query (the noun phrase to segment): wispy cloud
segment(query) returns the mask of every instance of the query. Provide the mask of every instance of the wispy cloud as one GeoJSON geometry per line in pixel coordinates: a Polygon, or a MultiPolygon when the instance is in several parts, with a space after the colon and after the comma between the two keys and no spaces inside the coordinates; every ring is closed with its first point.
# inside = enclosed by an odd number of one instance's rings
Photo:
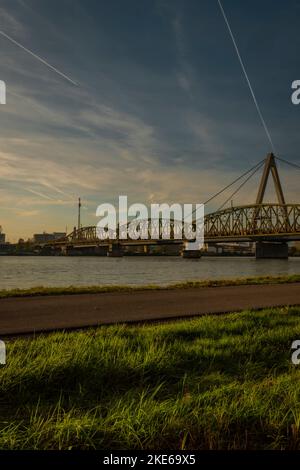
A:
{"type": "Polygon", "coordinates": [[[172,21],[172,25],[174,33],[176,50],[177,50],[178,62],[180,70],[177,73],[177,78],[179,86],[191,97],[191,81],[192,71],[191,66],[188,60],[187,55],[181,16],[178,13],[172,21]]]}
{"type": "Polygon", "coordinates": [[[4,6],[0,7],[0,23],[1,27],[5,24],[10,33],[15,34],[22,37],[26,36],[26,31],[24,27],[21,22],[17,20],[15,16],[8,11],[4,6]]]}
{"type": "MultiPolygon", "coordinates": [[[[108,1],[104,15],[99,2],[60,0],[58,17],[54,1],[6,1],[0,8],[0,42],[1,78],[7,82],[8,104],[1,108],[0,169],[1,224],[8,231],[30,236],[33,231],[61,229],[73,226],[76,215],[76,200],[79,195],[88,209],[83,211],[84,223],[93,223],[96,206],[102,202],[113,202],[119,194],[128,194],[132,201],[157,201],[200,202],[264,156],[266,143],[247,93],[242,82],[238,65],[230,47],[223,49],[222,44],[228,37],[216,5],[191,0],[187,6],[182,2],[146,2],[137,23],[125,1],[119,3],[121,22],[116,21],[114,9],[108,1]],[[16,210],[27,212],[20,225],[16,210]],[[65,76],[85,86],[71,86],[65,76]],[[67,15],[71,2],[73,15],[67,15]],[[195,19],[201,10],[201,22],[195,19]]],[[[298,147],[298,114],[294,111],[294,122],[290,121],[288,108],[284,119],[280,117],[287,96],[281,97],[283,80],[277,83],[279,93],[273,93],[268,112],[277,123],[276,141],[293,151],[298,147]]],[[[248,18],[243,19],[245,37],[255,63],[253,69],[262,85],[259,93],[269,93],[273,83],[266,89],[265,84],[270,78],[256,62],[259,54],[248,18]]],[[[280,39],[288,42],[286,50],[293,63],[297,48],[288,31],[281,27],[279,22],[280,39]]],[[[293,198],[298,186],[291,175],[287,191],[287,200],[293,198]]],[[[268,70],[275,70],[277,78],[278,53],[272,62],[270,52],[260,59],[268,58],[268,70]]],[[[245,202],[255,198],[255,184],[238,201],[245,202]]],[[[265,33],[265,21],[261,19],[261,37],[273,37],[265,33]]],[[[280,60],[286,64],[284,54],[280,60]]],[[[255,23],[259,34],[260,24],[255,23]]]]}
{"type": "Polygon", "coordinates": [[[17,210],[16,213],[17,216],[20,217],[28,217],[30,218],[38,216],[40,213],[40,211],[38,210],[17,210]]]}

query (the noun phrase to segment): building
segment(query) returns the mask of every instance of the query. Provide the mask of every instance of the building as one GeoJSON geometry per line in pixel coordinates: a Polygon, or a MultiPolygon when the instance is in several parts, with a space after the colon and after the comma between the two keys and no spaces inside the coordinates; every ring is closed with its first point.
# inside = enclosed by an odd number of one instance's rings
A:
{"type": "Polygon", "coordinates": [[[2,232],[2,228],[0,225],[0,244],[5,244],[5,233],[2,232]]]}
{"type": "Polygon", "coordinates": [[[66,232],[53,232],[54,239],[56,240],[60,238],[62,238],[66,236],[66,232]]]}
{"type": "Polygon", "coordinates": [[[41,244],[46,243],[51,241],[56,240],[65,236],[66,236],[66,233],[64,232],[53,232],[52,234],[44,232],[40,234],[35,234],[33,235],[33,239],[34,243],[41,244]]]}

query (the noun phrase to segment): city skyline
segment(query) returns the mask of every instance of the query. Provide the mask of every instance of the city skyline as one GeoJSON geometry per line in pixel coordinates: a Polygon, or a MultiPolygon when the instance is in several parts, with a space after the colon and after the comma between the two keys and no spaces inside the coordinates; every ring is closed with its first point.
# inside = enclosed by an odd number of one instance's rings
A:
{"type": "MultiPolygon", "coordinates": [[[[210,195],[263,158],[271,149],[258,117],[217,2],[193,1],[116,2],[99,6],[97,1],[35,1],[2,1],[0,12],[0,30],[51,65],[52,69],[2,35],[0,39],[1,80],[5,81],[7,89],[7,104],[1,105],[0,192],[0,224],[10,241],[30,237],[33,233],[71,230],[77,221],[77,198],[83,198],[82,221],[84,225],[96,224],[96,207],[103,202],[115,202],[120,194],[127,194],[131,202],[204,202],[210,195]]],[[[291,83],[298,77],[297,60],[299,39],[297,25],[300,8],[300,1],[290,2],[288,10],[281,2],[251,2],[246,9],[230,0],[224,0],[223,4],[239,43],[240,50],[274,142],[276,154],[297,162],[299,143],[298,123],[300,108],[291,103],[291,83]]],[[[280,172],[287,201],[297,200],[297,178],[292,169],[281,167],[280,172]]],[[[254,183],[238,197],[240,203],[254,202],[258,186],[254,183]]]]}

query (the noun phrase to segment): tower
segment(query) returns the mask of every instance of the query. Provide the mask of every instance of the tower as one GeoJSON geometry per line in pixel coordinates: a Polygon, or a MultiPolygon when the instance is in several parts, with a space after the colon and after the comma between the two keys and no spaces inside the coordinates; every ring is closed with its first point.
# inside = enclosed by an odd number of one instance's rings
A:
{"type": "MultiPolygon", "coordinates": [[[[264,169],[259,188],[256,201],[256,207],[254,213],[254,230],[258,229],[258,224],[265,224],[269,222],[272,223],[272,215],[264,212],[262,214],[260,207],[262,206],[266,188],[270,172],[271,172],[279,205],[281,206],[281,216],[277,218],[277,224],[284,226],[287,232],[290,230],[288,213],[278,171],[274,154],[270,152],[267,156],[265,163],[264,169]]],[[[269,258],[282,258],[284,259],[288,258],[288,244],[284,241],[279,242],[272,240],[267,240],[261,239],[255,242],[255,253],[257,259],[262,258],[264,259],[269,258]]]]}
{"type": "Polygon", "coordinates": [[[81,227],[81,200],[79,196],[78,203],[78,231],[81,227]]]}
{"type": "Polygon", "coordinates": [[[285,201],[281,184],[278,172],[274,154],[270,152],[267,156],[262,177],[261,180],[257,196],[256,203],[258,205],[262,204],[270,172],[272,173],[273,180],[278,200],[279,204],[285,205],[285,201]]]}

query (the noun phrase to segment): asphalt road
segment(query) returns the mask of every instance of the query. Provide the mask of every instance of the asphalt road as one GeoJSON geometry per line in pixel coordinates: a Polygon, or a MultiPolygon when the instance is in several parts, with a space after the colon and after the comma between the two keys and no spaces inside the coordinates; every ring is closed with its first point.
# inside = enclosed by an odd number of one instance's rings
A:
{"type": "Polygon", "coordinates": [[[142,291],[127,293],[109,293],[29,297],[0,299],[0,335],[14,335],[62,329],[69,329],[117,323],[160,320],[198,315],[229,312],[252,308],[259,308],[286,305],[300,305],[300,284],[294,283],[292,284],[235,286],[183,289],[142,291]]]}

